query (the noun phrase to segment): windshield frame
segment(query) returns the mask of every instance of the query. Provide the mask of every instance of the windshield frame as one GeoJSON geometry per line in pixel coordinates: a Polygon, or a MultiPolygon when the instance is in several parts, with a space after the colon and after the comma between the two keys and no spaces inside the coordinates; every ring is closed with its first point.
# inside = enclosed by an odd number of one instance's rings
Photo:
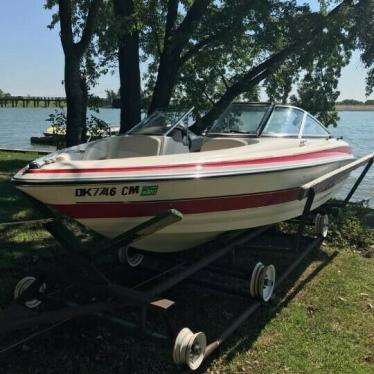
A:
{"type": "Polygon", "coordinates": [[[301,139],[327,139],[332,138],[330,131],[314,116],[310,113],[302,108],[291,105],[283,104],[274,104],[271,111],[268,116],[261,129],[260,128],[259,137],[270,138],[280,138],[301,139]],[[272,135],[262,134],[275,108],[289,108],[298,110],[303,112],[303,117],[298,134],[296,135],[278,134],[280,135],[270,134],[272,135]],[[327,134],[326,135],[304,136],[303,134],[305,122],[308,116],[315,120],[317,124],[325,130],[327,134]]]}
{"type": "Polygon", "coordinates": [[[218,136],[223,137],[258,137],[262,128],[267,121],[272,111],[274,104],[266,102],[232,102],[226,109],[219,117],[209,129],[205,134],[206,137],[214,137],[218,136]],[[264,114],[259,123],[254,133],[236,132],[212,132],[211,129],[214,128],[220,119],[227,115],[228,112],[235,106],[240,106],[238,105],[247,106],[255,106],[257,107],[262,106],[267,109],[264,112],[264,114]]]}
{"type": "Polygon", "coordinates": [[[282,104],[274,104],[270,113],[267,119],[263,124],[262,128],[260,130],[259,136],[263,137],[272,138],[287,138],[300,139],[302,134],[307,113],[304,109],[292,105],[282,104]],[[303,116],[300,125],[298,133],[294,135],[284,133],[274,134],[263,134],[263,132],[268,124],[271,118],[273,113],[276,108],[285,108],[297,110],[301,112],[303,116]]]}
{"type": "MultiPolygon", "coordinates": [[[[168,110],[157,110],[151,114],[152,115],[146,117],[136,125],[125,133],[125,135],[132,135],[155,136],[168,136],[187,116],[193,112],[194,108],[195,107],[191,107],[188,111],[182,112],[180,112],[181,114],[170,127],[166,129],[163,133],[155,134],[144,133],[144,134],[140,133],[136,133],[136,130],[140,128],[146,128],[147,124],[151,122],[157,115],[165,113],[178,113],[177,109],[176,111],[168,110]]],[[[187,126],[183,126],[184,128],[187,126]]]]}

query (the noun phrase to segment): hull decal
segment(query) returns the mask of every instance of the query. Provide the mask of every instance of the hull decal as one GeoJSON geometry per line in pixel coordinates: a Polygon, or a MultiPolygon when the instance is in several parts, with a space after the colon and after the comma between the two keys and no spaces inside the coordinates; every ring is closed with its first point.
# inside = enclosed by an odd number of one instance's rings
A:
{"type": "Polygon", "coordinates": [[[50,205],[54,208],[67,215],[77,219],[98,218],[142,217],[152,216],[172,208],[176,209],[185,214],[189,214],[208,213],[262,207],[284,203],[300,199],[300,188],[245,195],[200,198],[180,200],[149,201],[139,202],[106,202],[80,203],[64,205],[50,205]]]}

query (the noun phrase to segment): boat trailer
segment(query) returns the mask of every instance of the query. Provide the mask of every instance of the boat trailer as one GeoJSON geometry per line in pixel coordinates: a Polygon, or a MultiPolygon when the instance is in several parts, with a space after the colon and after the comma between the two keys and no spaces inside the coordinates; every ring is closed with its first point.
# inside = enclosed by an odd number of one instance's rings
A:
{"type": "Polygon", "coordinates": [[[187,366],[189,370],[195,370],[242,324],[257,310],[271,299],[274,290],[279,287],[311,252],[320,246],[327,234],[328,226],[328,213],[332,207],[344,207],[349,201],[373,163],[373,153],[308,183],[300,188],[299,200],[306,200],[302,215],[294,221],[298,224],[296,235],[292,235],[292,248],[286,246],[263,245],[263,239],[275,235],[278,245],[283,234],[274,233],[274,225],[248,230],[240,230],[227,233],[211,242],[190,250],[175,254],[144,253],[131,248],[132,244],[145,236],[156,232],[183,219],[183,215],[178,211],[171,209],[156,216],[102,245],[87,247],[61,217],[37,201],[33,201],[43,218],[37,220],[10,222],[1,225],[42,225],[61,246],[62,252],[55,255],[53,263],[38,268],[34,274],[22,278],[14,288],[14,301],[0,311],[0,336],[20,330],[31,330],[32,334],[0,349],[1,355],[35,337],[45,333],[70,320],[84,316],[93,316],[105,319],[129,331],[161,343],[170,349],[174,363],[182,368],[187,366]],[[206,334],[201,331],[195,332],[187,327],[180,328],[175,317],[176,302],[163,296],[181,282],[190,282],[204,288],[243,298],[245,306],[215,338],[208,342],[206,334]],[[344,201],[328,203],[312,212],[315,195],[329,186],[336,179],[345,176],[353,170],[366,165],[344,201]],[[95,265],[96,261],[110,257],[113,261],[113,256],[126,267],[123,276],[128,278],[124,284],[115,282],[95,265]],[[276,258],[276,253],[287,254],[290,260],[277,278],[274,264],[263,265],[263,258],[276,258]],[[158,314],[163,322],[163,331],[149,329],[150,316],[158,314]],[[316,235],[312,238],[304,236],[305,225],[314,225],[316,235]],[[75,291],[90,296],[82,303],[73,296],[75,291]],[[253,259],[244,267],[240,257],[242,252],[253,259]],[[224,278],[230,280],[229,284],[219,280],[224,278]],[[124,314],[130,318],[117,317],[124,314]]]}

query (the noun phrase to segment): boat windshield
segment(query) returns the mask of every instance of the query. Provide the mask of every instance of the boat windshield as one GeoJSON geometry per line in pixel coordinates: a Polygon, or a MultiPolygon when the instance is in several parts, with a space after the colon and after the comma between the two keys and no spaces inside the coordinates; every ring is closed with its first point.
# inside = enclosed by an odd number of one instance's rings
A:
{"type": "Polygon", "coordinates": [[[141,121],[140,123],[130,130],[129,130],[127,134],[132,135],[166,135],[175,127],[180,124],[184,126],[187,125],[183,122],[188,121],[188,116],[192,111],[192,107],[188,112],[180,111],[157,111],[152,114],[141,121]]]}
{"type": "Polygon", "coordinates": [[[282,106],[278,106],[280,107],[275,107],[262,133],[262,136],[277,136],[296,137],[299,135],[304,116],[304,112],[302,110],[292,107],[282,106]]]}
{"type": "Polygon", "coordinates": [[[265,104],[234,103],[229,106],[229,107],[221,116],[208,132],[208,134],[219,134],[226,133],[243,134],[256,135],[259,127],[270,106],[271,105],[265,104]]]}

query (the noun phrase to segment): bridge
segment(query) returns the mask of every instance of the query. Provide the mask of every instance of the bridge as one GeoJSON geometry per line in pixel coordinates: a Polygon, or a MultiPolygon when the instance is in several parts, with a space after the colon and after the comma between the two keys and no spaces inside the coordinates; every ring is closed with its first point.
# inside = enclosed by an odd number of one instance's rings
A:
{"type": "Polygon", "coordinates": [[[66,97],[44,97],[22,96],[9,96],[7,97],[0,97],[0,107],[12,107],[14,108],[19,106],[18,104],[24,108],[28,108],[31,103],[33,107],[48,107],[52,106],[59,107],[63,107],[66,103],[66,97]]]}

